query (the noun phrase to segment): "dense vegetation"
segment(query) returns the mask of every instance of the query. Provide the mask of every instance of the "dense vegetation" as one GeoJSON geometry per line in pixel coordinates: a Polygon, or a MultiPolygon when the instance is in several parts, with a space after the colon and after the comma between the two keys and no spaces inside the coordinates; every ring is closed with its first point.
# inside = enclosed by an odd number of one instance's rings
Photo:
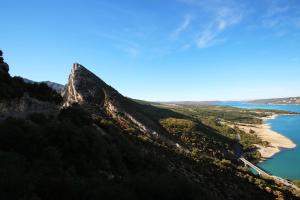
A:
{"type": "MultiPolygon", "coordinates": [[[[155,143],[150,139],[131,129],[123,130],[112,120],[104,114],[93,117],[78,105],[60,110],[57,115],[32,114],[25,119],[8,118],[0,122],[0,199],[44,200],[61,199],[83,200],[104,199],[162,199],[166,200],[170,199],[272,199],[276,197],[295,198],[290,192],[277,185],[271,180],[265,180],[253,175],[241,166],[234,155],[235,138],[225,133],[220,132],[221,128],[206,125],[205,119],[177,110],[163,109],[146,104],[141,106],[140,111],[160,123],[172,137],[190,151],[175,150],[163,144],[155,143]]],[[[21,78],[11,78],[0,81],[0,100],[11,100],[20,98],[26,94],[41,101],[61,103],[61,97],[46,85],[42,84],[26,84],[21,78]]],[[[219,123],[215,126],[226,127],[219,123]]]]}
{"type": "Polygon", "coordinates": [[[273,114],[292,114],[295,112],[282,111],[278,110],[262,109],[244,109],[232,107],[224,106],[226,107],[220,106],[181,106],[179,107],[173,107],[176,111],[202,120],[205,119],[219,120],[221,119],[225,121],[236,122],[236,123],[255,124],[260,124],[263,122],[261,118],[263,117],[267,117],[273,114]]]}
{"type": "MultiPolygon", "coordinates": [[[[271,181],[262,180],[236,168],[234,164],[227,160],[206,156],[198,160],[195,160],[172,151],[141,140],[124,132],[107,119],[101,118],[93,119],[78,106],[63,109],[57,117],[38,114],[31,115],[27,120],[14,119],[10,118],[0,123],[0,199],[70,199],[74,200],[79,199],[242,199],[251,199],[255,198],[266,199],[273,199],[273,194],[264,191],[267,186],[287,197],[293,196],[279,188],[271,181]]],[[[204,150],[199,149],[195,153],[199,159],[204,150]]],[[[186,131],[194,130],[193,125],[189,123],[192,129],[186,131]]]]}
{"type": "Polygon", "coordinates": [[[31,97],[41,101],[45,101],[52,102],[58,104],[62,101],[62,98],[60,94],[59,94],[47,85],[48,84],[42,83],[25,83],[23,79],[19,77],[10,77],[7,79],[0,79],[0,101],[3,100],[12,100],[17,99],[21,97],[25,94],[27,94],[31,97]]]}
{"type": "Polygon", "coordinates": [[[218,141],[222,144],[225,144],[227,147],[233,144],[238,139],[240,139],[239,143],[240,143],[245,151],[252,149],[253,144],[257,144],[268,145],[264,142],[254,134],[245,133],[245,132],[236,127],[231,127],[221,122],[228,121],[235,123],[249,122],[254,123],[261,123],[261,119],[257,118],[260,116],[270,116],[269,111],[265,112],[261,111],[258,113],[251,111],[240,109],[222,107],[212,106],[201,106],[193,107],[179,106],[165,108],[165,106],[157,105],[157,109],[148,106],[149,109],[143,109],[143,111],[150,115],[154,118],[159,120],[166,129],[174,131],[174,126],[179,130],[175,130],[175,132],[185,134],[195,132],[203,134],[208,136],[214,139],[214,141],[218,141]],[[249,116],[246,112],[250,112],[249,116]],[[194,130],[197,126],[197,131],[194,130]],[[192,125],[195,128],[191,128],[192,125]]]}
{"type": "Polygon", "coordinates": [[[213,157],[220,159],[225,158],[235,160],[235,154],[233,151],[233,147],[236,142],[220,135],[214,131],[214,130],[204,126],[200,123],[188,119],[176,118],[169,118],[161,119],[160,122],[164,128],[176,138],[188,147],[192,153],[193,158],[200,159],[196,157],[205,155],[213,157]],[[201,152],[201,154],[198,153],[201,152]]]}
{"type": "MultiPolygon", "coordinates": [[[[264,146],[270,145],[266,141],[262,141],[257,135],[252,132],[247,133],[237,127],[240,124],[245,124],[254,125],[263,123],[261,117],[267,117],[275,113],[278,114],[291,114],[291,112],[274,110],[254,109],[243,109],[230,107],[212,106],[174,106],[159,104],[154,104],[160,112],[159,112],[154,109],[144,109],[144,112],[146,112],[154,117],[159,119],[161,124],[171,133],[178,136],[186,142],[189,140],[189,146],[194,148],[193,144],[198,143],[202,144],[204,142],[198,142],[205,140],[206,147],[212,146],[206,144],[211,140],[205,138],[205,135],[213,139],[214,145],[219,147],[218,149],[225,149],[230,152],[234,151],[236,155],[244,153],[244,156],[253,161],[258,161],[261,155],[257,150],[255,143],[264,146]],[[242,149],[237,147],[236,142],[237,142],[241,145],[242,149]],[[173,118],[168,118],[169,115],[173,118]]],[[[149,105],[144,102],[143,101],[144,105],[149,105]]]]}

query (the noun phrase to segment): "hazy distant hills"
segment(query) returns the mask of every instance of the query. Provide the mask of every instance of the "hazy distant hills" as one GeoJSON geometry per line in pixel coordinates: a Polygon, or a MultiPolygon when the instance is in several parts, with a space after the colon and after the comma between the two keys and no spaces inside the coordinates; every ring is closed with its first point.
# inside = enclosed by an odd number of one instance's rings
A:
{"type": "MultiPolygon", "coordinates": [[[[261,99],[245,101],[241,101],[242,103],[259,104],[300,104],[300,97],[288,97],[284,98],[279,98],[265,99],[261,99]]],[[[167,105],[187,106],[202,106],[213,105],[217,105],[221,102],[224,102],[222,101],[170,101],[168,102],[157,102],[159,103],[167,105]]]]}
{"type": "Polygon", "coordinates": [[[264,104],[300,104],[300,97],[289,97],[285,98],[280,98],[266,99],[254,100],[250,101],[246,101],[247,103],[264,104]]]}
{"type": "Polygon", "coordinates": [[[180,106],[184,105],[185,107],[185,105],[190,106],[195,106],[210,105],[215,105],[219,102],[221,101],[170,101],[168,102],[157,102],[162,104],[177,105],[182,105],[180,106]]]}
{"type": "Polygon", "coordinates": [[[21,78],[25,81],[24,82],[32,84],[37,83],[43,83],[47,84],[50,88],[54,89],[55,91],[60,93],[64,90],[65,86],[66,85],[64,85],[57,83],[49,81],[36,82],[29,79],[23,78],[23,77],[21,78]]]}

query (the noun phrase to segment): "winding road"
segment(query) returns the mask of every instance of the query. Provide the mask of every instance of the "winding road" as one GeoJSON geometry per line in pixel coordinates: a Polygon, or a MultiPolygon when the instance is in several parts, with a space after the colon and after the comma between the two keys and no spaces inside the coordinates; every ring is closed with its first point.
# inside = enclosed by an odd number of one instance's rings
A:
{"type": "Polygon", "coordinates": [[[256,166],[244,158],[242,157],[240,158],[239,158],[244,164],[250,167],[256,171],[259,175],[268,176],[273,176],[269,174],[256,166]]]}
{"type": "Polygon", "coordinates": [[[297,190],[300,190],[298,187],[291,182],[287,180],[280,177],[274,176],[270,174],[269,174],[255,165],[250,162],[243,157],[238,158],[247,166],[251,167],[254,170],[260,175],[262,176],[271,178],[280,183],[286,186],[293,188],[297,190]]]}

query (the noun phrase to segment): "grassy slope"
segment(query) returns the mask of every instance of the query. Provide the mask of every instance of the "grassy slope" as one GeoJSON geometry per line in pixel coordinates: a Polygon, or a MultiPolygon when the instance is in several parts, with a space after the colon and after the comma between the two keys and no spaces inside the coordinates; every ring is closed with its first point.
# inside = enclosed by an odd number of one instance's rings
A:
{"type": "MultiPolygon", "coordinates": [[[[164,105],[155,105],[161,108],[165,108],[167,110],[171,110],[176,113],[180,113],[182,116],[178,118],[184,118],[188,119],[192,121],[196,124],[204,124],[212,129],[207,133],[215,136],[215,133],[225,137],[221,140],[223,144],[230,144],[229,140],[234,141],[238,138],[240,138],[240,143],[242,147],[245,152],[251,152],[249,155],[249,159],[258,159],[260,155],[258,152],[254,151],[254,144],[259,144],[265,146],[269,144],[263,141],[254,134],[244,132],[234,125],[234,127],[226,125],[229,121],[231,125],[232,124],[238,123],[255,124],[260,124],[263,122],[262,117],[266,117],[270,116],[274,114],[295,114],[291,112],[275,110],[253,109],[243,109],[231,107],[213,106],[176,106],[164,105]]],[[[162,120],[165,116],[156,116],[161,118],[159,119],[166,124],[166,120],[162,120]]],[[[173,126],[177,123],[173,119],[173,126]]]]}

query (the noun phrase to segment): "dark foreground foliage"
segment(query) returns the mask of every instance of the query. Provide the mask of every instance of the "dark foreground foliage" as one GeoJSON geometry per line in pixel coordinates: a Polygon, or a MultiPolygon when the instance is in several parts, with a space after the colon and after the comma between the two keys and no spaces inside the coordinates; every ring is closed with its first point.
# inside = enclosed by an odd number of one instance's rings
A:
{"type": "Polygon", "coordinates": [[[11,200],[9,199],[53,200],[82,199],[86,200],[111,199],[182,199],[186,200],[193,199],[272,199],[273,195],[265,192],[246,179],[235,175],[235,169],[230,167],[230,162],[223,166],[214,164],[214,160],[206,158],[196,162],[167,150],[130,136],[117,127],[103,119],[94,121],[78,105],[70,108],[62,110],[57,117],[46,116],[36,113],[26,120],[14,119],[10,118],[0,123],[0,199],[11,200]],[[181,165],[200,174],[198,184],[177,171],[181,165]],[[177,165],[177,170],[170,170],[170,163],[177,165]]]}
{"type": "Polygon", "coordinates": [[[48,84],[42,83],[25,83],[23,79],[19,77],[9,77],[6,79],[0,79],[0,101],[3,100],[12,100],[21,98],[25,93],[29,95],[31,97],[41,101],[45,101],[52,102],[58,104],[62,102],[62,98],[60,94],[59,94],[47,85],[48,84]]]}

